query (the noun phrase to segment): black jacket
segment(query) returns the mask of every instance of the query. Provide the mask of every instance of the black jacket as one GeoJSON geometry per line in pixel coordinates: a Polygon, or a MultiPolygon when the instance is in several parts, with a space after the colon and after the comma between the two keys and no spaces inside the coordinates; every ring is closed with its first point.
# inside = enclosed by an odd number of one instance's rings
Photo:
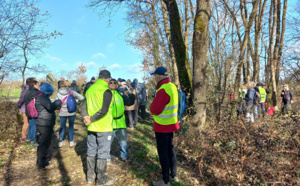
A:
{"type": "Polygon", "coordinates": [[[25,113],[28,118],[31,119],[28,113],[27,106],[32,99],[40,93],[41,93],[39,90],[31,86],[30,86],[24,97],[25,107],[25,113]]]}
{"type": "Polygon", "coordinates": [[[46,95],[44,94],[36,98],[36,101],[35,106],[37,110],[38,114],[38,118],[36,120],[36,125],[39,126],[51,126],[55,125],[56,116],[55,114],[55,110],[59,107],[61,106],[61,100],[57,100],[52,103],[51,102],[50,98],[46,95]]]}
{"type": "Polygon", "coordinates": [[[86,91],[91,87],[89,86],[91,86],[95,83],[92,82],[88,82],[85,87],[84,90],[83,95],[85,96],[86,91]]]}
{"type": "Polygon", "coordinates": [[[69,88],[74,91],[78,93],[80,93],[80,90],[77,84],[75,83],[77,82],[72,82],[71,86],[69,88]]]}

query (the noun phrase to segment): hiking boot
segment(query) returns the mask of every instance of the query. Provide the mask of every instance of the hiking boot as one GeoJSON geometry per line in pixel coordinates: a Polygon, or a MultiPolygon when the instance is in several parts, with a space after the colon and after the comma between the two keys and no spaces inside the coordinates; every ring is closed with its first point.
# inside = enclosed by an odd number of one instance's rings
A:
{"type": "Polygon", "coordinates": [[[170,175],[170,180],[174,181],[175,182],[179,182],[179,178],[176,176],[172,178],[170,175]]]}
{"type": "Polygon", "coordinates": [[[70,147],[73,147],[77,144],[73,141],[70,142],[70,147]]]}
{"type": "Polygon", "coordinates": [[[32,147],[38,147],[40,145],[36,142],[32,141],[31,144],[32,147]]]}
{"type": "Polygon", "coordinates": [[[58,147],[60,148],[64,146],[64,142],[63,141],[58,143],[58,147]]]}
{"type": "Polygon", "coordinates": [[[166,185],[165,182],[161,179],[157,181],[154,181],[152,182],[153,186],[171,186],[170,182],[169,181],[166,185]]]}

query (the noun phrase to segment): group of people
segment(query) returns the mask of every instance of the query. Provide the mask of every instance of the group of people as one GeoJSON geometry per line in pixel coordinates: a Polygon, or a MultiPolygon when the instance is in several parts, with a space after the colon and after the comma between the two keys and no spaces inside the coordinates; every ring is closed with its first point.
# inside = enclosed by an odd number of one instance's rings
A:
{"type": "MultiPolygon", "coordinates": [[[[251,122],[253,122],[257,120],[261,117],[261,112],[263,117],[265,117],[266,113],[266,108],[268,108],[268,95],[270,92],[264,83],[256,83],[252,81],[249,84],[241,86],[240,95],[239,95],[241,99],[241,104],[238,110],[238,115],[245,114],[246,121],[251,122]]],[[[285,84],[281,93],[282,101],[281,109],[282,113],[289,113],[287,112],[291,109],[291,105],[293,98],[293,93],[289,88],[288,84],[285,84]]]]}
{"type": "MultiPolygon", "coordinates": [[[[21,110],[24,119],[24,123],[22,131],[22,141],[30,141],[33,146],[38,146],[37,151],[37,167],[41,169],[48,169],[54,166],[49,164],[51,157],[50,148],[51,140],[56,119],[56,112],[59,112],[60,121],[61,125],[59,133],[59,147],[64,146],[64,136],[67,119],[69,122],[69,137],[70,147],[74,147],[76,144],[73,139],[74,133],[74,123],[76,116],[76,110],[71,112],[69,110],[67,98],[72,95],[82,105],[80,110],[87,128],[87,182],[92,183],[96,181],[97,185],[113,185],[115,181],[106,175],[107,163],[111,161],[110,152],[112,142],[115,136],[117,137],[120,145],[120,160],[130,162],[128,155],[127,130],[126,117],[128,121],[128,128],[133,129],[138,122],[138,114],[140,109],[141,118],[144,120],[146,116],[146,105],[148,100],[147,91],[144,83],[139,83],[137,79],[127,81],[121,78],[116,79],[112,78],[110,72],[106,70],[101,70],[98,79],[93,78],[80,90],[83,90],[83,95],[81,95],[78,87],[73,80],[71,87],[62,77],[58,85],[58,91],[54,102],[51,102],[50,97],[54,93],[54,89],[52,85],[48,83],[40,83],[34,78],[28,78],[21,93],[20,99],[18,105],[21,110]],[[35,98],[35,106],[38,113],[38,118],[31,118],[27,106],[35,98]]],[[[172,83],[165,67],[158,67],[153,74],[157,84],[155,97],[150,107],[150,111],[153,115],[154,121],[154,127],[157,145],[157,149],[162,169],[162,179],[153,182],[153,185],[170,185],[170,179],[178,179],[176,175],[176,156],[173,141],[173,132],[179,129],[179,124],[177,116],[178,106],[178,94],[176,86],[172,83]]]]}

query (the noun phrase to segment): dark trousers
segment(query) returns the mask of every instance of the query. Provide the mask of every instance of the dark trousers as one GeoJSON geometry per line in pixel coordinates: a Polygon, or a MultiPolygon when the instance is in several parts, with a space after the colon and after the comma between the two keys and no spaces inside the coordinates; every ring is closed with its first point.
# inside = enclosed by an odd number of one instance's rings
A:
{"type": "Polygon", "coordinates": [[[141,118],[144,119],[146,118],[146,105],[140,105],[139,107],[141,114],[141,118]]]}
{"type": "Polygon", "coordinates": [[[50,149],[51,141],[53,133],[53,126],[36,126],[36,130],[37,136],[36,134],[37,140],[37,141],[39,144],[38,148],[37,149],[37,164],[38,168],[43,168],[48,165],[49,165],[49,161],[51,160],[51,153],[50,149]]]}
{"type": "Polygon", "coordinates": [[[165,183],[169,182],[170,171],[171,173],[171,177],[175,177],[176,175],[177,168],[176,161],[176,156],[174,147],[173,142],[173,132],[169,133],[161,133],[155,132],[156,139],[157,145],[157,149],[161,166],[163,179],[165,183]]]}

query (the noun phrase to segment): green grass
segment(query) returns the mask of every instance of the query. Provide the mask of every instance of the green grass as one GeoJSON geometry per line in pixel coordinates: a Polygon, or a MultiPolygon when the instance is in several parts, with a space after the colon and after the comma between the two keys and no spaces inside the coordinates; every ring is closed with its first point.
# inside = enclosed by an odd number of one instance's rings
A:
{"type": "Polygon", "coordinates": [[[12,89],[6,88],[0,88],[0,97],[9,98],[19,98],[20,96],[20,94],[22,90],[21,88],[10,88],[12,89]]]}

